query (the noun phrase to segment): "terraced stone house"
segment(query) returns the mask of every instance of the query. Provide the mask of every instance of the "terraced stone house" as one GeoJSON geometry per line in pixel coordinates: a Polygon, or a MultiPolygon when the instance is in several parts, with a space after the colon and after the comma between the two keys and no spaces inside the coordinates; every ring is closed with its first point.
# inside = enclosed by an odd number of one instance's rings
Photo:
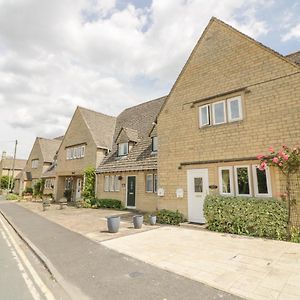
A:
{"type": "Polygon", "coordinates": [[[17,176],[15,186],[15,192],[20,194],[28,187],[33,188],[36,182],[42,178],[42,175],[51,164],[54,156],[58,149],[61,143],[61,137],[56,138],[52,139],[48,139],[40,137],[37,137],[34,143],[31,151],[26,163],[25,167],[21,173],[17,176]]]}
{"type": "Polygon", "coordinates": [[[116,126],[113,138],[113,146],[111,152],[102,162],[97,169],[97,186],[96,193],[98,198],[108,198],[121,200],[124,206],[128,208],[133,208],[145,211],[154,211],[157,207],[157,184],[158,180],[157,173],[157,139],[155,123],[156,118],[166,98],[164,97],[158,99],[146,102],[136,106],[125,109],[117,118],[116,122],[116,126]]]}
{"type": "Polygon", "coordinates": [[[205,196],[209,193],[227,195],[263,197],[279,197],[282,179],[277,171],[271,168],[261,172],[257,167],[258,163],[256,156],[261,153],[266,153],[269,146],[279,148],[284,144],[292,147],[300,145],[300,51],[285,57],[240,32],[216,18],[212,18],[195,47],[166,99],[157,119],[158,150],[158,185],[159,193],[158,208],[177,209],[184,213],[190,222],[204,223],[205,219],[203,213],[203,204],[205,196]]]}
{"type": "Polygon", "coordinates": [[[81,198],[84,182],[84,172],[87,167],[92,167],[96,168],[107,154],[111,151],[112,147],[113,135],[115,128],[116,121],[115,117],[110,116],[81,107],[77,107],[71,120],[57,153],[57,155],[52,165],[43,176],[51,182],[55,178],[56,182],[55,197],[55,201],[63,197],[66,190],[69,191],[69,200],[74,201],[81,198]]]}

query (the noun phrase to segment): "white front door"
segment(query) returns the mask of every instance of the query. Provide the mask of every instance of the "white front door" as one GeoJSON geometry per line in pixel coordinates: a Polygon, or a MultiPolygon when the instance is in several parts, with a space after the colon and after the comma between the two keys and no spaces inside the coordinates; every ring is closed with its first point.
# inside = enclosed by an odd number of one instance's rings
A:
{"type": "Polygon", "coordinates": [[[188,189],[188,221],[196,223],[206,223],[203,210],[204,201],[206,196],[209,192],[208,175],[208,169],[193,169],[187,171],[188,189]]]}
{"type": "Polygon", "coordinates": [[[77,178],[76,187],[76,196],[75,198],[76,200],[81,198],[82,182],[82,178],[77,178]]]}

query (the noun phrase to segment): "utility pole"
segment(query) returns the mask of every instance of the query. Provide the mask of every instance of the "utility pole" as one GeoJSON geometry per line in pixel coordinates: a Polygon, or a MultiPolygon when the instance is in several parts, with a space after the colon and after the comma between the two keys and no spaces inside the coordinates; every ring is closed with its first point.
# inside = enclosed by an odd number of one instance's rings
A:
{"type": "Polygon", "coordinates": [[[18,141],[16,139],[15,143],[14,154],[13,160],[12,175],[12,179],[10,184],[11,184],[10,190],[12,193],[14,181],[14,176],[15,166],[16,154],[18,141]]]}

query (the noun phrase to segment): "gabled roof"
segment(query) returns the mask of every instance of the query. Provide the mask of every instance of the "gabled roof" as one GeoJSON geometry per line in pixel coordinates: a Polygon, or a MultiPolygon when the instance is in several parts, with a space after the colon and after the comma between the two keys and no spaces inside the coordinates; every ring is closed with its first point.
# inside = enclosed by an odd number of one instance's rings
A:
{"type": "Polygon", "coordinates": [[[157,168],[157,155],[152,153],[152,141],[149,134],[159,111],[164,102],[166,97],[163,97],[147,102],[138,105],[124,110],[117,118],[117,119],[113,149],[109,156],[105,158],[98,168],[96,172],[108,172],[134,170],[148,170],[157,168]],[[137,141],[137,142],[126,157],[118,157],[117,148],[117,136],[126,128],[126,132],[137,141]]]}
{"type": "MultiPolygon", "coordinates": [[[[253,44],[268,52],[277,57],[283,61],[298,69],[300,66],[296,61],[297,51],[295,54],[291,54],[290,57],[281,55],[281,54],[259,42],[247,35],[241,32],[235,28],[215,17],[212,17],[209,22],[192,51],[188,59],[184,65],[180,73],[172,87],[170,92],[167,97],[158,115],[159,116],[169,99],[172,95],[178,83],[196,52],[201,42],[205,40],[205,36],[214,22],[215,23],[220,25],[224,28],[228,29],[237,34],[244,39],[249,41],[253,44]]],[[[295,72],[298,73],[298,71],[295,72]]]]}
{"type": "Polygon", "coordinates": [[[61,143],[61,140],[55,139],[49,139],[38,137],[38,143],[39,143],[42,154],[44,161],[44,162],[48,162],[51,163],[61,143]]]}
{"type": "MultiPolygon", "coordinates": [[[[2,168],[5,169],[12,169],[13,165],[13,158],[9,157],[8,157],[1,160],[2,168]]],[[[26,163],[26,160],[24,159],[15,159],[15,170],[21,170],[25,167],[26,163]]]]}
{"type": "Polygon", "coordinates": [[[49,178],[56,177],[56,170],[57,164],[56,162],[52,164],[51,164],[42,175],[41,177],[44,178],[49,178]]]}
{"type": "Polygon", "coordinates": [[[138,131],[134,129],[123,127],[122,127],[115,141],[116,142],[118,142],[118,140],[122,132],[123,134],[123,131],[128,141],[130,141],[137,142],[138,140],[138,131]]]}
{"type": "Polygon", "coordinates": [[[287,57],[287,58],[295,63],[300,65],[300,51],[296,51],[298,52],[291,53],[285,56],[287,57]]]}
{"type": "Polygon", "coordinates": [[[116,118],[112,116],[110,116],[97,112],[81,107],[76,108],[79,110],[90,132],[95,143],[98,148],[111,149],[113,141],[113,135],[115,130],[116,118]]]}

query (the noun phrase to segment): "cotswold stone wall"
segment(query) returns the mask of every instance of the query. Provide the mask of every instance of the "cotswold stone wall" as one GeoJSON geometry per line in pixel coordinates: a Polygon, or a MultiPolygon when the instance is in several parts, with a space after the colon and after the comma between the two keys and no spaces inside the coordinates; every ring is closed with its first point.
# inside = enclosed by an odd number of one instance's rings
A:
{"type": "MultiPolygon", "coordinates": [[[[174,86],[158,118],[157,128],[159,149],[158,154],[158,170],[159,186],[165,189],[165,196],[159,199],[160,207],[180,210],[186,214],[187,208],[187,192],[182,199],[177,199],[175,191],[178,187],[187,190],[187,168],[203,168],[203,164],[186,166],[179,169],[181,162],[250,158],[266,152],[269,146],[278,148],[285,144],[289,146],[296,146],[300,141],[300,68],[291,63],[229,27],[217,21],[213,21],[205,32],[174,86]],[[199,106],[226,99],[240,94],[242,98],[243,114],[243,120],[199,129],[199,106]]],[[[209,170],[209,178],[215,181],[217,169],[212,167],[209,170]]],[[[279,187],[275,179],[271,184],[275,185],[274,196],[278,197],[279,187]]]]}

